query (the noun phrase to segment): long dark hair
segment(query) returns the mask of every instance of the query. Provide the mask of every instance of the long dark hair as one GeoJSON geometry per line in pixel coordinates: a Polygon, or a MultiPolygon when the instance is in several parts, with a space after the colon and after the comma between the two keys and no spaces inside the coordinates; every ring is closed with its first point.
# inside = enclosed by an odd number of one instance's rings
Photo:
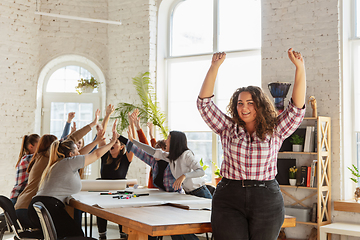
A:
{"type": "Polygon", "coordinates": [[[185,151],[190,149],[187,146],[187,140],[186,136],[183,132],[177,131],[172,131],[169,133],[170,137],[170,142],[169,155],[168,157],[170,161],[174,161],[178,159],[183,153],[185,151]]]}
{"type": "MultiPolygon", "coordinates": [[[[115,162],[115,166],[116,164],[115,170],[117,170],[119,168],[122,157],[124,156],[126,151],[125,146],[123,149],[119,151],[119,153],[116,158],[113,158],[109,151],[108,157],[106,161],[107,166],[109,164],[111,164],[114,160],[115,162]]],[[[120,142],[120,146],[124,146],[124,144],[120,142]]]]}
{"type": "Polygon", "coordinates": [[[268,97],[262,90],[261,88],[254,86],[250,86],[246,87],[238,88],[233,94],[227,107],[227,109],[231,116],[233,121],[245,129],[245,122],[241,120],[238,114],[237,107],[238,99],[240,92],[248,92],[250,93],[255,104],[256,116],[256,134],[261,140],[265,139],[266,135],[272,135],[277,121],[277,113],[272,103],[268,97]]]}
{"type": "Polygon", "coordinates": [[[40,139],[37,146],[36,150],[34,153],[32,158],[26,171],[27,171],[29,174],[31,170],[36,161],[40,158],[41,155],[43,155],[48,152],[49,149],[51,145],[57,138],[56,136],[49,134],[44,134],[40,139]]]}
{"type": "Polygon", "coordinates": [[[19,155],[18,160],[15,167],[19,167],[18,166],[21,160],[24,155],[30,154],[28,147],[30,144],[34,146],[37,142],[38,143],[40,136],[37,134],[32,134],[30,135],[24,135],[22,139],[22,143],[19,155]]]}

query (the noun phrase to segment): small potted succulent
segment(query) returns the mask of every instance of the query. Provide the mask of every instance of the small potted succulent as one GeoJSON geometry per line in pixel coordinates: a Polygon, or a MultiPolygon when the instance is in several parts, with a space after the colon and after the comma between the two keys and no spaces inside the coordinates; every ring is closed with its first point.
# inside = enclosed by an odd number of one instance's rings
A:
{"type": "Polygon", "coordinates": [[[216,177],[215,176],[215,181],[216,185],[219,183],[222,178],[222,176],[220,174],[220,169],[215,162],[212,162],[215,167],[214,173],[216,177]]]}
{"type": "Polygon", "coordinates": [[[296,166],[292,166],[294,167],[290,167],[289,170],[289,182],[291,186],[295,186],[296,184],[296,175],[298,168],[297,170],[296,166]]]}
{"type": "MultiPolygon", "coordinates": [[[[351,169],[349,166],[348,168],[351,172],[354,177],[350,178],[351,180],[357,184],[358,182],[358,178],[360,177],[360,173],[358,168],[353,164],[351,169]]],[[[355,199],[356,203],[360,197],[360,187],[357,187],[354,194],[355,199]]]]}
{"type": "Polygon", "coordinates": [[[98,88],[100,84],[94,77],[91,77],[91,79],[86,79],[80,78],[82,79],[78,80],[78,84],[75,88],[78,94],[87,93],[92,93],[94,89],[98,88]]]}
{"type": "Polygon", "coordinates": [[[301,152],[303,151],[304,137],[300,136],[296,134],[293,134],[291,137],[290,143],[294,144],[292,146],[293,152],[301,152]]]}

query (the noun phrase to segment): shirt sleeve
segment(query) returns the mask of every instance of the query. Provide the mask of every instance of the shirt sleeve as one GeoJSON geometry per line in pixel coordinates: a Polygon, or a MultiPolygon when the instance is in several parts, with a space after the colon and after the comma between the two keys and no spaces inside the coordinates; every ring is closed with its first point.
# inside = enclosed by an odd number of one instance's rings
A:
{"type": "Polygon", "coordinates": [[[199,111],[201,116],[205,122],[216,134],[220,134],[224,129],[231,128],[234,124],[234,122],[216,106],[212,100],[213,96],[212,97],[203,99],[199,98],[197,100],[197,107],[199,111]]]}
{"type": "Polygon", "coordinates": [[[126,149],[134,153],[134,155],[147,164],[152,168],[155,168],[156,162],[155,158],[147,153],[143,150],[138,147],[130,141],[129,140],[126,146],[126,149]]]}
{"type": "Polygon", "coordinates": [[[205,175],[205,172],[198,161],[196,161],[195,157],[191,151],[187,151],[187,152],[184,159],[186,163],[186,167],[187,165],[192,171],[185,173],[184,174],[186,178],[196,178],[201,177],[205,175]]]}
{"type": "Polygon", "coordinates": [[[145,135],[142,129],[138,130],[137,131],[137,132],[139,139],[140,142],[145,144],[149,145],[149,144],[145,135]]]}
{"type": "Polygon", "coordinates": [[[133,144],[134,144],[155,158],[161,159],[166,161],[169,162],[168,158],[167,160],[168,153],[163,151],[160,149],[154,149],[154,148],[150,146],[139,142],[135,140],[133,140],[133,144]]]}
{"type": "Polygon", "coordinates": [[[299,127],[303,120],[305,113],[305,104],[303,108],[297,108],[293,103],[291,99],[286,109],[279,115],[277,123],[276,130],[283,139],[284,139],[290,136],[299,127]]]}
{"type": "Polygon", "coordinates": [[[64,130],[63,128],[63,132],[60,139],[65,139],[65,137],[67,137],[69,135],[70,131],[70,127],[71,123],[66,122],[65,125],[64,130]]]}
{"type": "Polygon", "coordinates": [[[82,128],[72,133],[72,134],[68,136],[68,140],[69,139],[76,143],[77,142],[82,138],[89,132],[91,131],[91,129],[90,125],[87,125],[82,128]]]}
{"type": "Polygon", "coordinates": [[[74,172],[80,170],[78,169],[84,168],[85,162],[85,156],[83,155],[76,155],[78,156],[71,157],[67,159],[69,163],[70,167],[74,172]]]}

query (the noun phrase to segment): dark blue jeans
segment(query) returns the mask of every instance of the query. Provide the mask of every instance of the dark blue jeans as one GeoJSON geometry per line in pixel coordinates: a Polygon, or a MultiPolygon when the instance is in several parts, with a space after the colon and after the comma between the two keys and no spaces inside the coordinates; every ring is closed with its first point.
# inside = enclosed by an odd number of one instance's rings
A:
{"type": "Polygon", "coordinates": [[[216,188],[212,202],[212,212],[211,221],[214,239],[241,240],[276,240],[284,220],[284,205],[283,198],[277,180],[265,181],[265,186],[243,187],[242,180],[231,180],[223,178],[216,188]]]}

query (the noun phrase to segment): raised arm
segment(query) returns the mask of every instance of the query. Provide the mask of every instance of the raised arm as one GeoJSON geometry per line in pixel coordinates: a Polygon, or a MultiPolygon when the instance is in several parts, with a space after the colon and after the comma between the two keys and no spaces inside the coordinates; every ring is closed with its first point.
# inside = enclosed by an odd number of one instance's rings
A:
{"type": "Polygon", "coordinates": [[[306,83],[306,77],[304,60],[300,52],[293,51],[292,47],[288,51],[288,56],[289,58],[296,67],[295,75],[294,88],[293,86],[292,98],[294,105],[298,108],[303,108],[303,107],[305,103],[306,83]]]}
{"type": "Polygon", "coordinates": [[[224,61],[226,57],[226,53],[222,52],[218,53],[213,54],[212,61],[211,65],[208,71],[200,91],[199,96],[201,98],[205,98],[210,97],[213,95],[215,83],[218,72],[218,70],[220,66],[224,61]]]}
{"type": "Polygon", "coordinates": [[[60,139],[64,139],[69,135],[70,131],[71,122],[75,116],[75,112],[69,112],[68,114],[68,118],[65,124],[65,127],[64,127],[62,135],[60,139]]]}
{"type": "Polygon", "coordinates": [[[154,124],[152,122],[148,122],[147,125],[149,129],[150,140],[151,144],[152,147],[155,148],[156,142],[156,140],[154,136],[155,136],[154,133],[154,124]]]}
{"type": "Polygon", "coordinates": [[[89,124],[78,130],[74,132],[68,136],[68,139],[74,141],[72,142],[77,142],[87,134],[92,128],[93,127],[97,125],[100,113],[100,111],[98,108],[95,113],[95,117],[93,121],[89,124]]]}
{"type": "MultiPolygon", "coordinates": [[[[101,127],[103,126],[99,124],[96,126],[97,132],[96,136],[93,141],[79,150],[80,154],[83,155],[90,153],[91,151],[96,149],[96,146],[102,142],[105,142],[105,138],[104,139],[105,130],[101,127]]],[[[107,143],[103,144],[105,145],[107,143]]]]}
{"type": "MultiPolygon", "coordinates": [[[[113,135],[110,142],[107,144],[98,148],[91,153],[85,155],[85,166],[92,164],[94,162],[102,156],[108,151],[111,149],[111,148],[115,143],[118,135],[115,129],[116,127],[116,122],[118,121],[115,121],[114,124],[115,127],[113,127],[113,135]]],[[[99,139],[104,137],[105,131],[103,131],[98,137],[99,139]]]]}
{"type": "Polygon", "coordinates": [[[115,110],[114,105],[109,104],[106,108],[106,113],[104,118],[102,122],[102,127],[104,130],[105,131],[106,131],[107,125],[109,121],[109,119],[111,115],[115,110]]]}
{"type": "MultiPolygon", "coordinates": [[[[134,125],[136,129],[136,133],[137,131],[139,141],[145,144],[147,144],[149,145],[148,141],[141,127],[140,122],[139,112],[138,109],[135,109],[133,113],[130,116],[130,118],[134,125]]],[[[135,139],[135,136],[132,137],[135,139]]],[[[130,128],[129,131],[131,131],[130,128]]]]}

